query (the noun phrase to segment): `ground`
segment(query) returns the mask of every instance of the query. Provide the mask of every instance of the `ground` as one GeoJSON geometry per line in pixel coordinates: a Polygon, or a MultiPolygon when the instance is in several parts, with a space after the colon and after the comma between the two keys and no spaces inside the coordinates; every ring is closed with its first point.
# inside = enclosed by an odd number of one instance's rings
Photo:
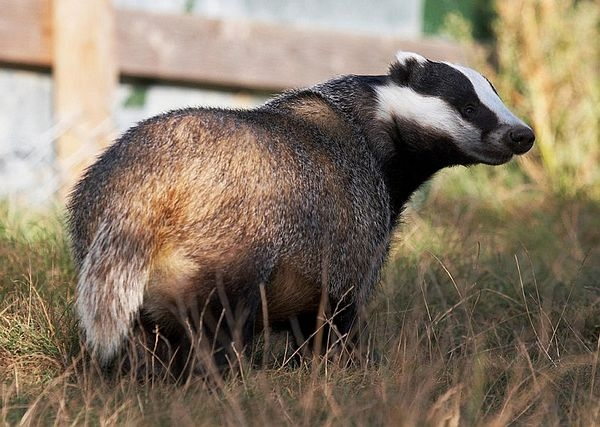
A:
{"type": "Polygon", "coordinates": [[[600,230],[597,226],[600,204],[588,199],[550,196],[523,182],[509,187],[506,178],[480,181],[481,168],[460,169],[444,173],[416,195],[402,223],[380,288],[369,308],[369,346],[377,360],[357,360],[349,364],[330,357],[287,362],[285,336],[271,336],[269,349],[260,338],[251,360],[242,361],[242,369],[224,380],[204,381],[196,377],[181,386],[158,380],[143,383],[124,375],[107,379],[81,357],[77,324],[72,307],[75,279],[59,215],[32,218],[4,205],[0,220],[0,418],[3,423],[61,424],[70,423],[163,425],[171,423],[257,425],[340,424],[374,425],[423,424],[505,424],[511,422],[585,424],[600,423],[599,337],[600,327],[600,230]],[[480,183],[472,189],[452,185],[459,175],[462,183],[472,180],[480,183]]]}

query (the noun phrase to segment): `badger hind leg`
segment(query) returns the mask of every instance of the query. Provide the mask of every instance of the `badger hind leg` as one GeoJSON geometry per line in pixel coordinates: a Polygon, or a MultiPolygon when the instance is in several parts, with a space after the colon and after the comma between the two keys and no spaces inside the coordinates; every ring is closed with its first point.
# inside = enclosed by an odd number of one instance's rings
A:
{"type": "Polygon", "coordinates": [[[131,372],[139,381],[162,379],[172,381],[178,381],[184,378],[185,374],[189,370],[185,368],[188,364],[187,360],[191,352],[190,342],[186,336],[185,330],[174,317],[167,321],[164,317],[157,321],[155,313],[142,308],[137,320],[129,345],[121,363],[121,372],[131,372]]]}
{"type": "MultiPolygon", "coordinates": [[[[214,275],[214,280],[208,280],[213,286],[207,298],[198,298],[195,306],[189,313],[188,317],[193,325],[196,332],[194,346],[204,349],[208,347],[211,360],[199,360],[196,369],[206,369],[206,365],[214,362],[214,368],[220,373],[227,371],[234,371],[245,356],[249,354],[254,335],[254,330],[259,310],[260,301],[259,280],[254,277],[230,277],[218,273],[214,275]]],[[[205,355],[207,351],[203,351],[199,354],[205,355]]]]}
{"type": "Polygon", "coordinates": [[[174,378],[183,379],[191,375],[222,374],[238,364],[252,340],[255,321],[260,301],[259,285],[261,276],[256,269],[248,268],[215,269],[207,267],[207,263],[196,261],[177,250],[171,250],[156,260],[140,318],[138,339],[142,349],[146,351],[146,360],[150,359],[153,368],[148,368],[148,362],[142,365],[145,373],[156,375],[155,366],[161,366],[174,378]]]}
{"type": "Polygon", "coordinates": [[[216,285],[209,296],[202,295],[188,300],[182,299],[171,303],[168,312],[164,312],[158,317],[156,312],[143,309],[139,316],[135,345],[136,370],[139,378],[156,377],[163,377],[179,381],[195,375],[207,377],[219,375],[235,370],[240,362],[246,355],[252,341],[258,303],[258,293],[248,290],[241,299],[233,292],[219,293],[216,285]]]}

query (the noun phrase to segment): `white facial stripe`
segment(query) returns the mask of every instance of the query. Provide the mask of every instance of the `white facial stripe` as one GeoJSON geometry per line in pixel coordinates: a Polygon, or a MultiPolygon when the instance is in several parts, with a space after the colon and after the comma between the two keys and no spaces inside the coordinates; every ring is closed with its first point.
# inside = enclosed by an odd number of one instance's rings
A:
{"type": "Polygon", "coordinates": [[[412,52],[398,51],[396,54],[396,58],[399,64],[405,64],[409,59],[415,60],[420,63],[424,63],[428,60],[422,56],[416,53],[412,52]]]}
{"type": "Polygon", "coordinates": [[[523,122],[514,115],[504,104],[492,88],[489,82],[479,73],[469,68],[449,63],[446,64],[456,69],[465,75],[470,80],[474,87],[475,91],[481,102],[497,115],[500,123],[510,125],[518,125],[527,126],[523,122]]]}
{"type": "Polygon", "coordinates": [[[378,110],[377,114],[378,118],[385,121],[391,122],[394,116],[402,119],[406,119],[414,122],[425,128],[433,128],[451,137],[456,141],[464,141],[479,140],[481,131],[458,115],[453,108],[440,98],[421,95],[410,88],[390,84],[377,87],[378,110]]]}

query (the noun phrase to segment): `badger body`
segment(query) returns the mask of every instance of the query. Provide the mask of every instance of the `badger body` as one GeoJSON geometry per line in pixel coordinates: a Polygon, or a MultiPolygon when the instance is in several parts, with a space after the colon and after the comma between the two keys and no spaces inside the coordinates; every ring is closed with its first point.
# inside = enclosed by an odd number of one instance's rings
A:
{"type": "Polygon", "coordinates": [[[446,63],[429,61],[417,54],[400,52],[386,76],[343,76],[310,88],[288,92],[250,111],[192,108],[170,112],[150,119],[130,129],[89,168],[72,193],[68,208],[74,261],[79,273],[76,304],[86,339],[93,353],[104,363],[116,357],[132,330],[159,331],[184,362],[196,336],[205,334],[222,364],[232,343],[245,347],[264,318],[273,326],[298,318],[303,333],[309,337],[325,296],[334,327],[340,336],[350,333],[358,313],[376,287],[396,223],[412,193],[437,171],[448,166],[481,163],[500,164],[532,147],[534,132],[505,108],[489,82],[473,70],[446,63]],[[266,302],[261,299],[261,284],[265,289],[266,302]]]}

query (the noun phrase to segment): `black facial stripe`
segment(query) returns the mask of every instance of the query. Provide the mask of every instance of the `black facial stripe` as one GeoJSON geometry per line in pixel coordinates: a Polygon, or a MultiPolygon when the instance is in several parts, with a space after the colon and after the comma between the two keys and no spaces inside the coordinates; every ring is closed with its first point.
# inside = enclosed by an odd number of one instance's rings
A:
{"type": "Polygon", "coordinates": [[[471,119],[467,120],[472,123],[480,129],[482,130],[483,136],[497,128],[499,125],[499,121],[497,115],[490,110],[489,108],[482,104],[478,108],[477,112],[471,119]]]}
{"type": "Polygon", "coordinates": [[[454,108],[464,119],[479,128],[485,134],[496,128],[499,122],[495,113],[481,103],[473,85],[467,76],[455,68],[445,63],[428,61],[424,63],[419,63],[415,60],[409,60],[404,64],[393,64],[390,70],[390,76],[393,82],[402,86],[407,86],[423,95],[441,98],[454,108]],[[468,116],[464,113],[464,108],[467,104],[475,107],[475,114],[468,116]]]}
{"type": "Polygon", "coordinates": [[[462,73],[456,69],[444,63],[431,62],[424,67],[413,74],[410,84],[410,87],[421,94],[441,98],[460,111],[464,105],[470,104],[476,106],[480,104],[471,81],[462,73]]]}

